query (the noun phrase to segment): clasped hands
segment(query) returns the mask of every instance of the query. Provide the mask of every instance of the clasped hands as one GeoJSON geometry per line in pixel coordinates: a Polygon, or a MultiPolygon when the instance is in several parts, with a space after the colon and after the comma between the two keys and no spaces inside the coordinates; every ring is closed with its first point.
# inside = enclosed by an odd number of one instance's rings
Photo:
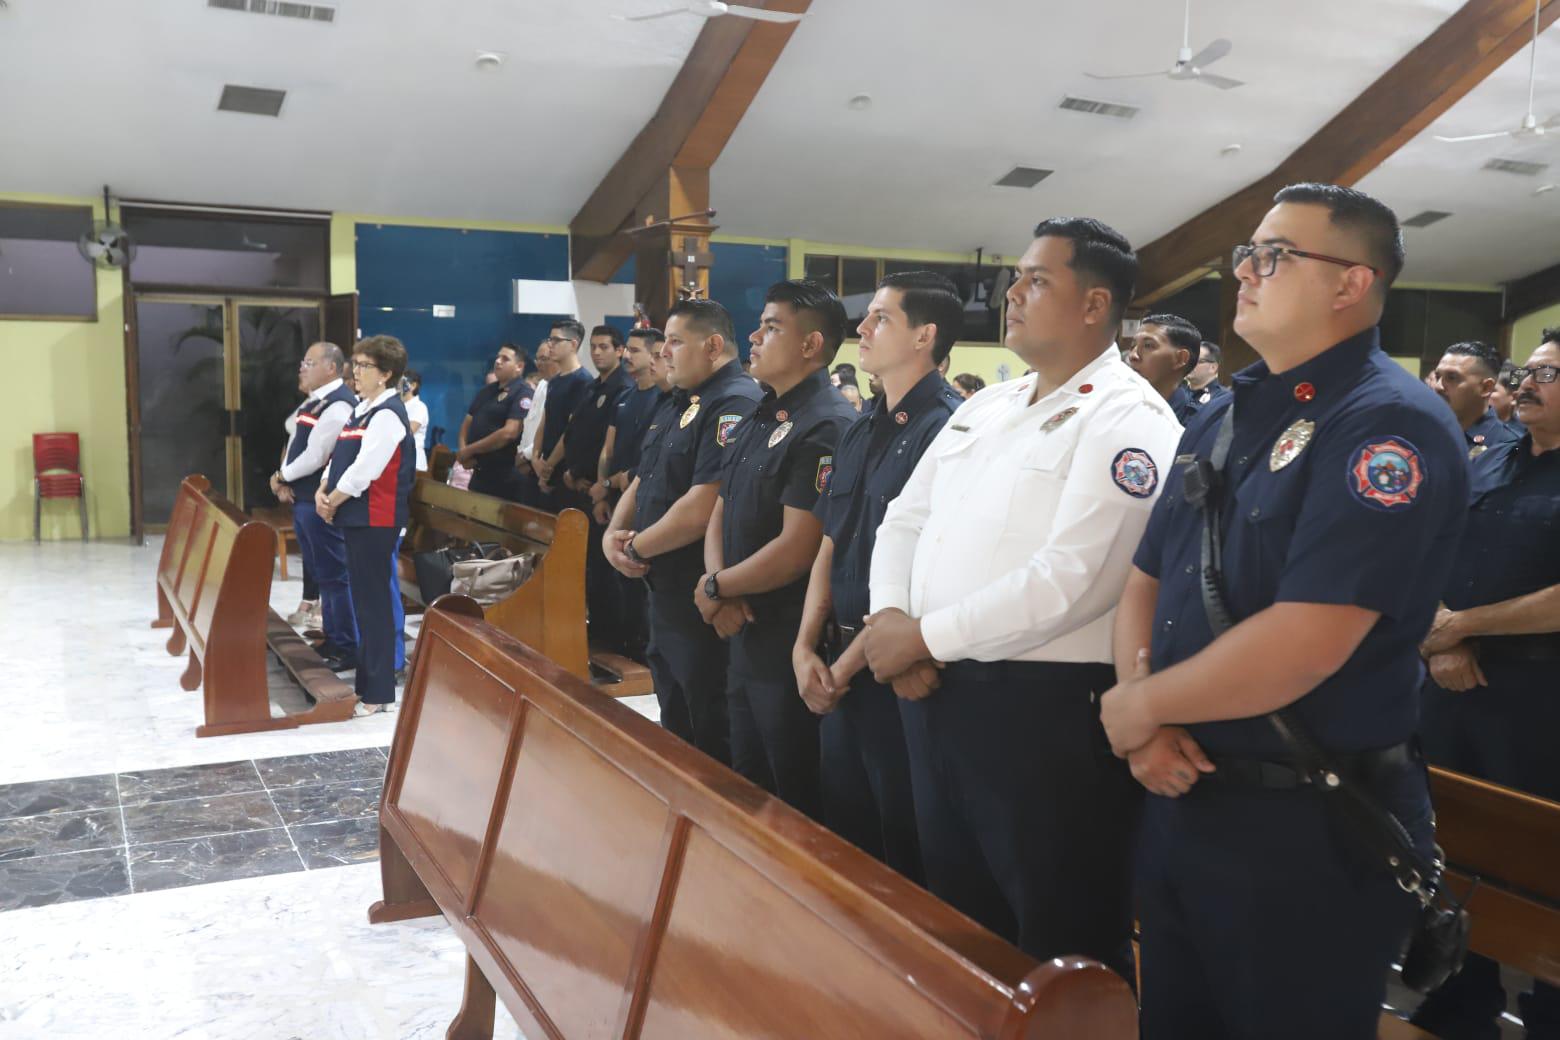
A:
{"type": "Polygon", "coordinates": [[[891,686],[898,697],[908,700],[920,700],[930,695],[940,684],[940,674],[944,664],[934,658],[923,637],[920,622],[896,607],[874,613],[863,619],[864,628],[857,640],[863,643],[867,664],[877,681],[891,686]]]}
{"type": "Polygon", "coordinates": [[[706,624],[711,625],[722,639],[728,639],[755,619],[752,609],[744,597],[712,599],[706,594],[706,584],[710,575],[705,573],[698,580],[694,589],[694,602],[706,624]]]}
{"type": "Polygon", "coordinates": [[[1487,686],[1488,682],[1478,663],[1476,652],[1463,622],[1463,614],[1440,607],[1429,631],[1420,646],[1421,656],[1425,659],[1432,679],[1440,687],[1450,692],[1465,692],[1477,686],[1487,686]]]}
{"type": "Polygon", "coordinates": [[[1151,793],[1172,798],[1186,794],[1203,774],[1215,772],[1217,768],[1183,727],[1161,725],[1154,715],[1152,705],[1143,684],[1151,675],[1149,650],[1143,649],[1138,652],[1132,675],[1106,692],[1100,699],[1100,720],[1115,755],[1128,761],[1133,777],[1151,793]]]}

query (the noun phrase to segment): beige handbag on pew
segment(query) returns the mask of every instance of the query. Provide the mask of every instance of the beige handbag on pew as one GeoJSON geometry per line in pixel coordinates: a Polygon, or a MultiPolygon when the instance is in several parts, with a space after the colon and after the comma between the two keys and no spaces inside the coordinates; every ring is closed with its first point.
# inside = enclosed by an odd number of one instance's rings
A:
{"type": "Polygon", "coordinates": [[[499,559],[475,559],[456,562],[452,567],[451,592],[470,597],[483,606],[495,603],[511,594],[530,578],[535,568],[535,553],[523,553],[499,559]]]}

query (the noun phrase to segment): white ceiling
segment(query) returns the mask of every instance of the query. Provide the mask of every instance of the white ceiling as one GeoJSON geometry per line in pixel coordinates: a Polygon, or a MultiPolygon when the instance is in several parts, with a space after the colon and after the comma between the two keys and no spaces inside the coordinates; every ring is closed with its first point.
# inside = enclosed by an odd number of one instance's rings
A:
{"type": "MultiPolygon", "coordinates": [[[[725,233],[900,247],[1017,252],[1043,215],[1095,214],[1141,245],[1265,173],[1445,19],[1461,0],[1316,0],[1283,6],[1240,0],[1193,0],[1193,49],[1221,35],[1236,46],[1213,70],[1248,82],[1234,92],[1158,79],[1094,82],[1082,74],[1167,68],[1180,42],[1180,4],[1172,0],[971,0],[923,5],[902,0],[816,0],[713,173],[714,204],[725,233]],[[1056,108],[1065,93],[1142,106],[1133,121],[1084,116],[1056,108]],[[1058,171],[1032,190],[999,188],[990,183],[1017,163],[1058,171]],[[863,92],[875,98],[868,111],[849,110],[847,99],[863,92]],[[1220,148],[1239,142],[1240,154],[1221,159],[1220,148]]],[[[10,0],[0,26],[0,190],[92,196],[106,182],[127,196],[479,220],[565,224],[657,106],[703,23],[691,17],[630,24],[609,17],[672,6],[677,0],[342,0],[332,27],[206,8],[202,0],[10,0]],[[289,90],[280,120],[214,111],[223,82],[289,90]],[[494,74],[472,69],[478,50],[506,51],[509,64],[494,74]]],[[[1560,140],[1441,146],[1422,135],[1362,183],[1408,216],[1428,207],[1456,214],[1438,226],[1410,233],[1409,278],[1489,283],[1553,264],[1560,191],[1533,197],[1537,181],[1477,169],[1490,156],[1552,160],[1560,183],[1560,140]]],[[[1459,134],[1517,122],[1525,104],[1525,53],[1479,87],[1431,129],[1459,134]]],[[[1538,118],[1560,111],[1560,40],[1543,40],[1538,118]]]]}

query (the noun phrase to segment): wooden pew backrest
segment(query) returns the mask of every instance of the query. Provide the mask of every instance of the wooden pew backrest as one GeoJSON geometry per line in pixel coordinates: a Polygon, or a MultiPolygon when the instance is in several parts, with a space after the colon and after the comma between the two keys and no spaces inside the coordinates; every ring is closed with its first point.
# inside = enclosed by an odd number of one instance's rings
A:
{"type": "Polygon", "coordinates": [[[740,777],[487,624],[452,611],[475,607],[453,596],[427,614],[388,771],[381,822],[397,853],[387,859],[387,892],[394,861],[411,866],[529,1036],[574,1038],[637,1037],[688,1040],[722,1036],[1122,1039],[1136,1035],[1135,1010],[1127,984],[1099,965],[1066,959],[1042,966],[740,777]]]}

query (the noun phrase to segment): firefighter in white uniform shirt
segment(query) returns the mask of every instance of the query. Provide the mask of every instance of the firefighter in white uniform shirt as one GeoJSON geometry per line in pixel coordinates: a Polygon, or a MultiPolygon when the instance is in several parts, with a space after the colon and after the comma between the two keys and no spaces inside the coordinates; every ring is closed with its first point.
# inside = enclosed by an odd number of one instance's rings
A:
{"type": "Polygon", "coordinates": [[[912,786],[928,884],[934,893],[1041,960],[1067,954],[1091,955],[1131,978],[1129,858],[1141,789],[1108,744],[1098,720],[1098,697],[1115,684],[1111,642],[1114,608],[1182,430],[1162,397],[1122,361],[1114,340],[1138,270],[1132,248],[1120,234],[1094,220],[1073,218],[1042,222],[1008,292],[1006,343],[1033,372],[979,392],[957,410],[926,452],[901,495],[888,509],[872,558],[866,652],[875,675],[897,691],[912,765],[912,786]]]}

